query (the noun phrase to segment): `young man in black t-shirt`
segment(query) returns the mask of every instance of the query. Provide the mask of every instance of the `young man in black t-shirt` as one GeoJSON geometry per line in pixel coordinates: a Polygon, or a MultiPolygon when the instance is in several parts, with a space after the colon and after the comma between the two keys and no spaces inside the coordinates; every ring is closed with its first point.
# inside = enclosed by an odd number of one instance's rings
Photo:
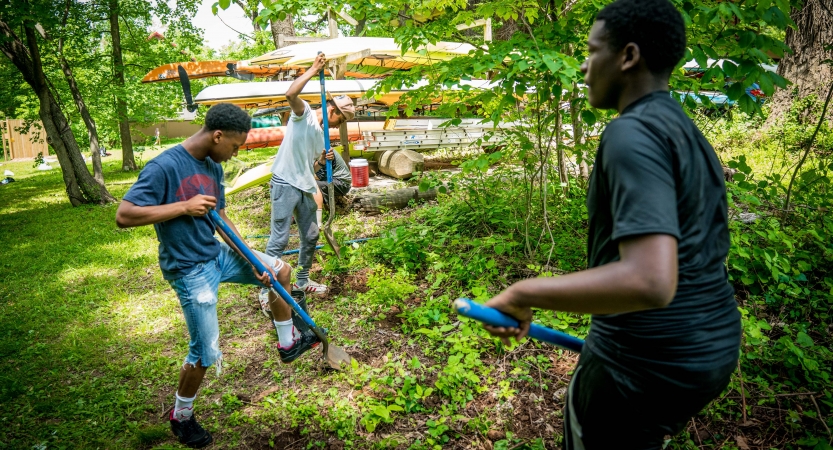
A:
{"type": "Polygon", "coordinates": [[[486,327],[504,340],[526,336],[532,316],[531,307],[593,314],[590,331],[569,388],[565,410],[565,449],[661,449],[664,436],[679,433],[690,419],[726,388],[738,360],[741,332],[740,317],[724,263],[730,245],[725,187],[721,167],[712,147],[667,91],[670,74],[686,51],[684,20],[668,0],[617,0],[600,11],[588,37],[588,57],[582,66],[591,106],[617,110],[621,115],[607,126],[602,136],[588,190],[588,270],[557,277],[530,279],[514,284],[487,304],[520,319],[520,329],[486,327]]]}

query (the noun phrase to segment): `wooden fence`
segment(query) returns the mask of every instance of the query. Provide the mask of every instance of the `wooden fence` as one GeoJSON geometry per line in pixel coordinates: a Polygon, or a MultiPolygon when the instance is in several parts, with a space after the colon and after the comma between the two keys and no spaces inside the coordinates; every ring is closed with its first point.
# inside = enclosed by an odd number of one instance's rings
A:
{"type": "Polygon", "coordinates": [[[23,133],[22,130],[25,121],[20,119],[8,119],[0,121],[0,134],[2,135],[3,155],[4,160],[11,159],[34,158],[41,152],[44,157],[49,155],[49,147],[46,141],[46,133],[40,121],[34,122],[29,128],[28,133],[23,133]]]}

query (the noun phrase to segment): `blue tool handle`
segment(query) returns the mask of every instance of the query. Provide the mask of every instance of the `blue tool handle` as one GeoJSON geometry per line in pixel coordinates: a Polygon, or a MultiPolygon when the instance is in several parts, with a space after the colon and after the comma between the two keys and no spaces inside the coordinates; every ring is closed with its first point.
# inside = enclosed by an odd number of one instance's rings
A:
{"type": "Polygon", "coordinates": [[[209,217],[216,227],[223,231],[240,251],[242,252],[246,260],[257,269],[258,273],[268,272],[272,287],[291,308],[303,319],[306,324],[312,328],[316,328],[316,325],[309,315],[304,311],[283,287],[272,275],[272,274],[260,260],[252,251],[231,229],[220,216],[213,208],[209,213],[209,217]]]}
{"type": "MultiPolygon", "coordinates": [[[[328,115],[328,111],[326,103],[325,78],[324,70],[322,69],[319,73],[319,78],[320,84],[322,113],[323,119],[323,124],[325,147],[326,152],[329,153],[331,149],[331,145],[329,133],[328,115]]],[[[326,164],[327,184],[332,184],[332,161],[326,158],[326,164]]],[[[318,54],[322,53],[320,50],[318,54]]]]}
{"type": "MultiPolygon", "coordinates": [[[[458,314],[471,318],[492,326],[501,327],[511,327],[516,328],[520,325],[517,320],[495,309],[474,302],[467,298],[459,298],[454,302],[453,306],[458,314]]],[[[528,336],[535,339],[578,353],[580,353],[584,343],[582,339],[536,324],[531,324],[528,336]]]]}

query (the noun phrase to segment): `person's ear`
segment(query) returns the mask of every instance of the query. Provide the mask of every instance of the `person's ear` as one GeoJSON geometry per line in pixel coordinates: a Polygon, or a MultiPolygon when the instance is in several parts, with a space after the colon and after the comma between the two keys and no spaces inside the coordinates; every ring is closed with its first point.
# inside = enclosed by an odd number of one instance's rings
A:
{"type": "Polygon", "coordinates": [[[640,63],[641,59],[641,55],[639,47],[637,44],[631,42],[625,45],[621,52],[622,60],[621,67],[622,72],[627,71],[635,67],[640,63]]]}
{"type": "Polygon", "coordinates": [[[212,139],[215,144],[219,144],[221,139],[223,135],[223,132],[220,130],[215,130],[212,135],[212,139]]]}

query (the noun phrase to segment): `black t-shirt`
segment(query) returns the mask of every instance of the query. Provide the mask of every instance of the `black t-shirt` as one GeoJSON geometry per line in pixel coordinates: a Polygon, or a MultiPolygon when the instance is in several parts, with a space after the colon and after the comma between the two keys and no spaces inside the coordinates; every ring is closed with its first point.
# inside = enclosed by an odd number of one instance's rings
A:
{"type": "Polygon", "coordinates": [[[630,105],[603,132],[589,186],[587,201],[589,215],[588,266],[595,267],[619,260],[618,245],[622,239],[649,234],[667,234],[677,238],[679,275],[676,296],[666,308],[627,313],[593,316],[587,346],[613,369],[648,380],[657,378],[681,385],[689,385],[705,372],[730,364],[738,358],[741,331],[740,317],[724,263],[730,244],[726,194],[722,169],[713,149],[702,134],[667,92],[659,91],[645,96],[630,105]]]}

